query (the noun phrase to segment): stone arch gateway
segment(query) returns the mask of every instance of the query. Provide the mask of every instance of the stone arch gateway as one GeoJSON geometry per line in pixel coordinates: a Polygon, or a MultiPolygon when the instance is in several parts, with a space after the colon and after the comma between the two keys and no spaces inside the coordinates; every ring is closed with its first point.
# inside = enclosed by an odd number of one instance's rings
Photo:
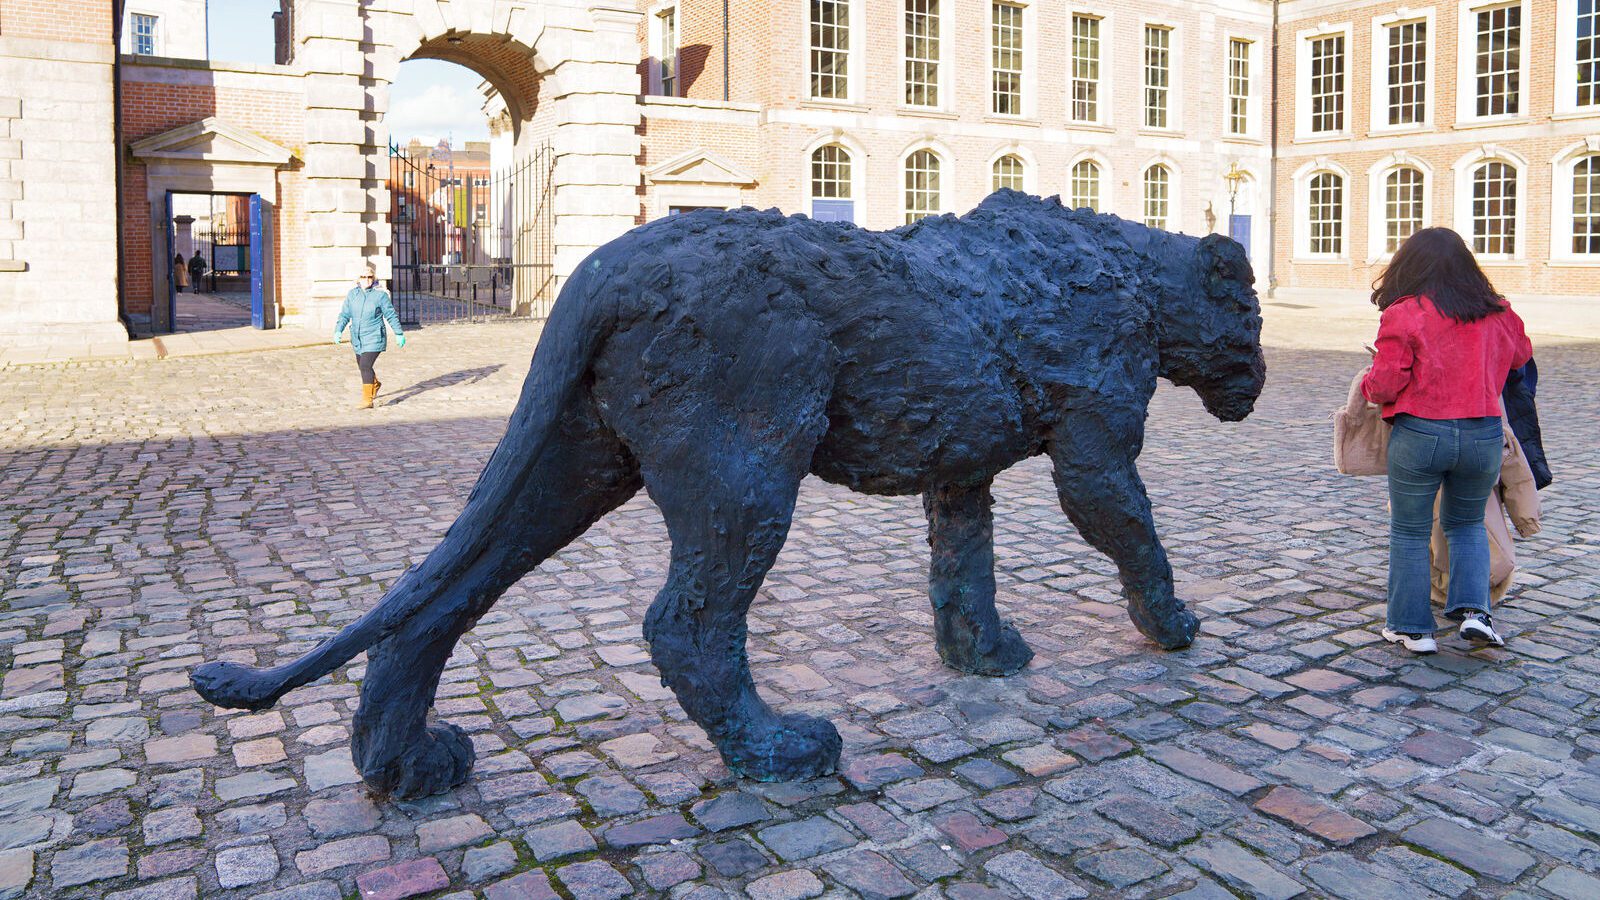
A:
{"type": "Polygon", "coordinates": [[[400,63],[412,58],[437,58],[468,66],[496,88],[505,102],[518,152],[547,141],[554,150],[554,272],[558,287],[590,251],[634,226],[638,212],[638,13],[629,6],[538,0],[283,0],[288,16],[280,55],[305,74],[306,290],[303,323],[329,326],[347,289],[366,260],[376,262],[383,278],[390,277],[389,197],[386,182],[389,135],[383,119],[400,63]]]}

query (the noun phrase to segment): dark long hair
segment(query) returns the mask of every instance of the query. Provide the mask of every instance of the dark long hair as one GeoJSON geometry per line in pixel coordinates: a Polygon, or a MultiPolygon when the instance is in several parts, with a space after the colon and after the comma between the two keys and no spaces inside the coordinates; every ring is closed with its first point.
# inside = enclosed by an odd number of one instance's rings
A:
{"type": "Polygon", "coordinates": [[[1461,237],[1449,228],[1435,227],[1420,230],[1411,235],[1395,253],[1389,264],[1374,283],[1371,300],[1381,311],[1408,297],[1426,296],[1441,314],[1462,323],[1472,322],[1507,309],[1504,298],[1498,293],[1461,237]]]}

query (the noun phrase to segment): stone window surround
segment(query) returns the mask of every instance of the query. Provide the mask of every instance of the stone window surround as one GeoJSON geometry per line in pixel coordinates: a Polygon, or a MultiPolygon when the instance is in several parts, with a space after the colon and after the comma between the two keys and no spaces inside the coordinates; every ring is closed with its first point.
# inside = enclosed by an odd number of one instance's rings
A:
{"type": "Polygon", "coordinates": [[[938,215],[953,211],[951,185],[955,182],[952,178],[952,161],[957,158],[950,148],[936,139],[921,138],[906,146],[897,157],[895,187],[899,198],[897,202],[901,214],[898,220],[903,223],[911,211],[907,203],[908,191],[905,180],[909,160],[912,155],[923,150],[931,152],[938,164],[939,186],[936,203],[931,215],[938,215]]]}
{"type": "Polygon", "coordinates": [[[1406,8],[1372,20],[1370,93],[1370,134],[1399,134],[1433,130],[1435,126],[1436,105],[1435,86],[1438,81],[1438,33],[1436,7],[1430,6],[1421,8],[1406,8]],[[1388,67],[1389,27],[1412,22],[1424,22],[1426,28],[1425,55],[1424,118],[1422,123],[1392,125],[1388,124],[1388,67]]]}
{"type": "Polygon", "coordinates": [[[1105,212],[1113,208],[1113,194],[1112,189],[1115,184],[1112,167],[1109,160],[1101,153],[1094,150],[1084,150],[1075,155],[1069,162],[1066,168],[1066,184],[1062,195],[1067,198],[1065,205],[1071,207],[1075,205],[1075,196],[1073,188],[1072,173],[1080,163],[1089,162],[1097,165],[1099,174],[1098,193],[1098,212],[1105,212]]]}
{"type": "Polygon", "coordinates": [[[985,117],[1000,121],[1032,120],[1037,114],[1037,73],[1039,64],[1037,15],[1037,2],[1033,0],[992,0],[987,11],[984,43],[986,83],[989,100],[985,117]],[[993,67],[994,39],[993,35],[994,17],[993,7],[997,2],[1021,8],[1022,54],[1020,112],[1016,114],[1002,114],[994,111],[993,67]]]}
{"type": "Polygon", "coordinates": [[[994,167],[1002,157],[1009,156],[1015,157],[1022,162],[1024,193],[1039,194],[1038,179],[1038,162],[1032,150],[1018,142],[1009,142],[993,150],[988,157],[984,171],[988,174],[989,187],[993,190],[994,167]]]}
{"type": "Polygon", "coordinates": [[[1296,56],[1294,84],[1295,108],[1295,141],[1301,143],[1345,139],[1351,136],[1352,103],[1351,72],[1350,61],[1354,44],[1352,22],[1337,23],[1318,23],[1315,27],[1298,31],[1296,37],[1296,56]],[[1314,40],[1343,35],[1345,60],[1343,94],[1343,129],[1336,131],[1312,132],[1311,73],[1311,51],[1314,40]]]}
{"type": "Polygon", "coordinates": [[[1345,167],[1329,157],[1317,157],[1304,164],[1293,176],[1293,236],[1292,261],[1298,263],[1343,263],[1349,261],[1351,242],[1351,175],[1345,167]],[[1310,249],[1310,207],[1309,192],[1312,178],[1320,174],[1333,174],[1343,179],[1340,229],[1341,239],[1339,254],[1313,254],[1310,249]]]}
{"type": "Polygon", "coordinates": [[[127,54],[161,57],[165,55],[165,29],[164,25],[167,11],[159,7],[146,5],[142,3],[136,6],[126,6],[123,11],[127,27],[127,54]],[[137,54],[134,42],[136,38],[134,22],[134,16],[147,16],[156,20],[155,27],[152,37],[153,50],[151,54],[137,54]]]}
{"type": "Polygon", "coordinates": [[[1147,184],[1147,175],[1153,168],[1162,167],[1166,170],[1167,177],[1165,202],[1166,206],[1165,223],[1161,229],[1175,234],[1183,230],[1182,203],[1182,181],[1180,168],[1175,160],[1165,154],[1160,154],[1145,162],[1139,169],[1138,207],[1139,217],[1133,221],[1146,222],[1148,205],[1147,184]]]}
{"type": "Polygon", "coordinates": [[[938,55],[932,59],[937,68],[937,77],[933,83],[938,95],[938,103],[931,105],[912,105],[905,100],[905,68],[909,58],[906,54],[908,36],[906,26],[906,11],[903,7],[899,20],[899,41],[901,64],[899,105],[905,108],[920,111],[945,111],[950,110],[954,87],[952,82],[953,66],[949,64],[949,51],[951,40],[949,25],[950,20],[943,2],[938,4],[938,14],[934,17],[938,24],[938,55]]]}
{"type": "Polygon", "coordinates": [[[1116,15],[1112,12],[1087,3],[1067,7],[1068,47],[1065,62],[1066,119],[1069,126],[1084,125],[1099,127],[1112,127],[1115,118],[1116,106],[1111,90],[1110,78],[1116,50],[1114,35],[1116,15]],[[1073,81],[1072,30],[1074,17],[1086,17],[1099,19],[1097,99],[1096,106],[1097,116],[1093,119],[1078,119],[1073,116],[1073,81]]]}
{"type": "Polygon", "coordinates": [[[851,165],[851,198],[857,225],[862,222],[869,207],[866,175],[865,171],[869,157],[863,145],[843,130],[835,129],[815,136],[803,149],[799,156],[798,168],[804,174],[800,181],[800,197],[796,208],[803,209],[807,216],[813,216],[811,177],[812,156],[819,148],[831,144],[837,144],[849,154],[851,165]]]}
{"type": "Polygon", "coordinates": [[[1183,115],[1183,91],[1177,88],[1184,75],[1183,33],[1176,21],[1158,18],[1145,17],[1140,19],[1138,30],[1140,61],[1139,96],[1137,125],[1140,131],[1159,133],[1176,133],[1182,131],[1183,115]],[[1148,67],[1145,58],[1147,29],[1164,29],[1167,34],[1167,50],[1166,123],[1165,127],[1148,125],[1146,99],[1148,67]]]}
{"type": "Polygon", "coordinates": [[[1579,160],[1600,153],[1600,134],[1595,134],[1563,149],[1552,160],[1552,186],[1549,264],[1561,266],[1600,266],[1600,254],[1578,254],[1573,251],[1573,180],[1575,167],[1579,160]]]}
{"type": "Polygon", "coordinates": [[[840,0],[848,4],[848,47],[846,53],[846,97],[815,97],[812,92],[811,39],[811,13],[809,1],[804,6],[804,14],[798,17],[799,33],[799,46],[805,55],[797,69],[800,82],[797,95],[807,104],[848,105],[861,103],[864,96],[863,83],[864,70],[865,0],[840,0]]]}
{"type": "Polygon", "coordinates": [[[1458,9],[1457,34],[1456,125],[1461,126],[1500,124],[1530,119],[1531,57],[1529,38],[1533,22],[1529,0],[1460,0],[1458,9]],[[1501,7],[1521,7],[1521,35],[1519,48],[1518,113],[1505,115],[1478,116],[1476,111],[1477,85],[1476,63],[1477,57],[1477,33],[1476,16],[1478,12],[1501,7]]]}
{"type": "Polygon", "coordinates": [[[1435,181],[1433,168],[1420,158],[1404,151],[1398,151],[1382,157],[1368,171],[1368,251],[1366,260],[1368,264],[1386,263],[1393,255],[1387,251],[1387,178],[1398,168],[1412,168],[1421,172],[1423,202],[1422,227],[1428,227],[1435,222],[1434,197],[1435,181]]]}
{"type": "MultiPolygon", "coordinates": [[[[664,96],[662,54],[663,44],[660,26],[661,16],[669,11],[674,11],[674,48],[681,48],[682,11],[678,8],[678,0],[657,0],[648,7],[646,18],[649,59],[648,64],[649,94],[653,96],[664,96]]],[[[674,70],[681,85],[681,73],[675,64],[674,70]]]]}
{"type": "Polygon", "coordinates": [[[1512,167],[1516,174],[1516,211],[1513,223],[1515,239],[1513,254],[1475,254],[1482,265],[1517,265],[1526,263],[1529,233],[1527,227],[1528,192],[1527,187],[1529,164],[1521,156],[1495,145],[1487,144],[1471,149],[1452,166],[1454,177],[1454,205],[1453,226],[1471,248],[1475,241],[1473,206],[1474,192],[1474,177],[1479,167],[1490,162],[1502,162],[1512,167]]]}
{"type": "Polygon", "coordinates": [[[1260,87],[1264,77],[1271,79],[1271,73],[1267,72],[1263,58],[1262,41],[1255,37],[1226,31],[1223,36],[1224,60],[1222,75],[1223,85],[1221,96],[1223,100],[1221,134],[1224,139],[1261,139],[1263,114],[1263,102],[1260,87]],[[1232,47],[1235,41],[1249,45],[1245,60],[1247,67],[1245,100],[1247,105],[1244,132],[1234,132],[1232,127],[1231,100],[1233,96],[1231,86],[1232,47]]]}
{"type": "Polygon", "coordinates": [[[1577,79],[1577,30],[1578,0],[1557,0],[1556,76],[1554,80],[1555,100],[1554,110],[1557,117],[1570,117],[1600,115],[1600,103],[1585,107],[1578,106],[1576,92],[1573,88],[1577,79]]]}

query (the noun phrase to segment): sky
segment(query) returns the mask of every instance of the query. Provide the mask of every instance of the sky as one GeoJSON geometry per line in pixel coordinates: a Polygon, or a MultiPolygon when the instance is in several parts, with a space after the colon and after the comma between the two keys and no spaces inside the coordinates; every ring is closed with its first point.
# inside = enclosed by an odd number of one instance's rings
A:
{"type": "MultiPolygon", "coordinates": [[[[465,67],[435,60],[415,60],[402,63],[397,81],[392,86],[389,112],[385,117],[392,139],[403,145],[413,138],[432,144],[449,136],[458,148],[467,140],[488,140],[487,124],[481,112],[482,98],[476,89],[482,78],[465,67]]],[[[267,65],[273,64],[274,48],[272,13],[278,9],[278,0],[208,0],[208,40],[211,60],[267,65]]]]}

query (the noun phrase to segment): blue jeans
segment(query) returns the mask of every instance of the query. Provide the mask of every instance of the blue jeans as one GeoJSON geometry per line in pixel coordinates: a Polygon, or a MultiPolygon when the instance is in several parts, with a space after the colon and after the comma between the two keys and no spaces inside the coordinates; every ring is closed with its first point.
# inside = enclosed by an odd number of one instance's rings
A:
{"type": "Polygon", "coordinates": [[[1402,414],[1395,417],[1388,447],[1388,475],[1391,509],[1391,533],[1387,623],[1391,631],[1412,634],[1432,634],[1436,629],[1430,601],[1430,542],[1435,498],[1443,489],[1439,520],[1449,548],[1449,584],[1445,616],[1458,619],[1467,612],[1489,612],[1489,550],[1484,521],[1487,499],[1499,479],[1503,448],[1502,424],[1499,417],[1433,420],[1402,414]]]}

